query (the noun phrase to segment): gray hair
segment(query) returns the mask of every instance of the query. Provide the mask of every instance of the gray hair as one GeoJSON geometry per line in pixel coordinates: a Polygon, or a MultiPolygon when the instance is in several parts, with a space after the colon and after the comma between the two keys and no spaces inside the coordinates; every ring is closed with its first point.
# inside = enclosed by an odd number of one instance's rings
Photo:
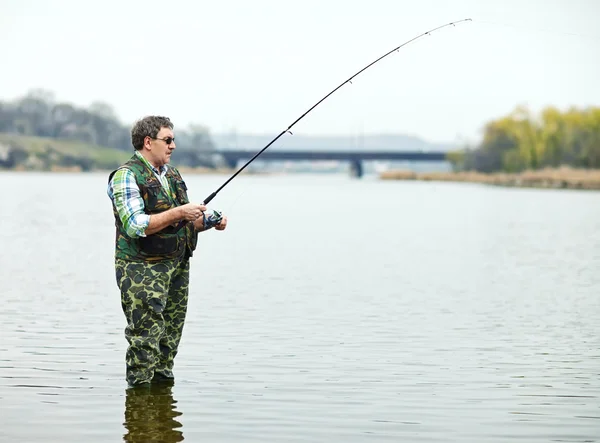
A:
{"type": "Polygon", "coordinates": [[[144,139],[148,136],[155,139],[159,131],[163,128],[173,129],[174,125],[168,117],[160,116],[147,116],[137,121],[132,128],[131,133],[131,141],[135,150],[142,150],[144,143],[144,139]]]}

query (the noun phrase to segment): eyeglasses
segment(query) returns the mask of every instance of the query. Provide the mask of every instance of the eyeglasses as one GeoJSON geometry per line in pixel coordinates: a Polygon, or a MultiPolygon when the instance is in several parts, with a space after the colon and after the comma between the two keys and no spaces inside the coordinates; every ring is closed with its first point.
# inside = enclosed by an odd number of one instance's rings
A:
{"type": "Polygon", "coordinates": [[[155,140],[160,140],[165,141],[166,144],[169,145],[175,140],[175,137],[170,137],[162,138],[150,137],[155,140]]]}

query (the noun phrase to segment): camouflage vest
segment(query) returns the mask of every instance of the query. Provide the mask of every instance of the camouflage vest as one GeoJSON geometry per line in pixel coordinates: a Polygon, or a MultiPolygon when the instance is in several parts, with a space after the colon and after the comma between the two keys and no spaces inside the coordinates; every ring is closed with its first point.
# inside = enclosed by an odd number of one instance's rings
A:
{"type": "MultiPolygon", "coordinates": [[[[158,232],[144,237],[131,238],[126,232],[116,209],[113,204],[113,212],[115,219],[116,232],[115,247],[115,256],[124,260],[143,261],[150,261],[154,262],[182,257],[185,253],[190,258],[196,248],[198,234],[191,222],[182,221],[174,226],[169,226],[158,232]]],[[[169,185],[170,191],[166,190],[152,170],[140,159],[135,155],[119,168],[126,167],[133,172],[143,200],[146,214],[155,214],[189,203],[186,185],[176,168],[169,167],[166,175],[169,185]]],[[[116,170],[110,173],[108,180],[111,180],[116,170]]]]}

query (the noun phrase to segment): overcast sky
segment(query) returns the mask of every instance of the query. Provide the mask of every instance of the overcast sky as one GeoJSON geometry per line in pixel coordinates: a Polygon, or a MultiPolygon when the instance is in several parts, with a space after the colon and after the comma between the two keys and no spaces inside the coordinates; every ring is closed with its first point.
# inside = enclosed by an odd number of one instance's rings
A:
{"type": "Polygon", "coordinates": [[[283,0],[171,0],[105,0],[101,2],[66,0],[0,0],[0,31],[3,63],[0,72],[0,99],[11,100],[36,87],[53,91],[58,99],[85,106],[98,99],[111,104],[124,124],[144,115],[154,113],[171,116],[178,128],[193,122],[207,125],[213,134],[232,131],[276,135],[332,89],[367,64],[403,42],[440,25],[470,17],[474,21],[443,29],[409,44],[361,74],[349,85],[345,85],[297,124],[292,131],[301,134],[339,134],[400,133],[416,135],[432,141],[478,140],[484,124],[513,110],[520,103],[536,111],[550,104],[563,110],[570,106],[600,105],[600,0],[417,0],[306,0],[291,2],[283,0]]]}

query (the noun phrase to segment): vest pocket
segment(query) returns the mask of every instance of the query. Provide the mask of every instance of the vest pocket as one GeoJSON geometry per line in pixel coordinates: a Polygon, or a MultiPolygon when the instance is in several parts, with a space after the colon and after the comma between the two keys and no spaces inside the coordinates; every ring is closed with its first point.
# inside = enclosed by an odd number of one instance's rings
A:
{"type": "Polygon", "coordinates": [[[188,189],[186,184],[185,181],[177,179],[175,182],[176,197],[180,205],[183,205],[189,203],[188,197],[187,190],[188,189]]]}
{"type": "Polygon", "coordinates": [[[146,206],[149,208],[153,208],[153,212],[161,212],[169,209],[171,205],[168,199],[164,198],[164,191],[162,186],[160,182],[156,181],[157,182],[152,182],[146,186],[147,197],[147,201],[146,206]]]}
{"type": "Polygon", "coordinates": [[[179,250],[180,242],[177,235],[162,236],[158,235],[152,235],[145,237],[140,237],[139,242],[140,250],[147,255],[158,256],[162,255],[167,256],[175,253],[179,250]]]}

